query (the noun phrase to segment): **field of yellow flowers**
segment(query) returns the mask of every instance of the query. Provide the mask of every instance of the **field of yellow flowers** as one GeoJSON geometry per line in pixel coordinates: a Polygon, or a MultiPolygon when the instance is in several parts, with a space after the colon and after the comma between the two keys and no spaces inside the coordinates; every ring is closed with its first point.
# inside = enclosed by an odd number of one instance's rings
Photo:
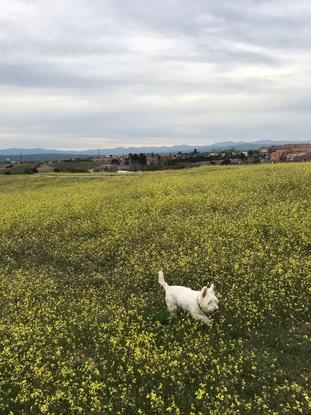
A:
{"type": "Polygon", "coordinates": [[[69,414],[101,414],[250,415],[309,414],[311,410],[310,376],[311,166],[306,163],[231,167],[203,167],[188,170],[120,175],[46,175],[0,177],[0,415],[69,414]],[[213,317],[213,328],[208,328],[182,312],[171,322],[166,311],[163,289],[157,284],[157,271],[163,269],[168,283],[189,286],[196,290],[213,281],[220,301],[220,312],[213,317]]]}

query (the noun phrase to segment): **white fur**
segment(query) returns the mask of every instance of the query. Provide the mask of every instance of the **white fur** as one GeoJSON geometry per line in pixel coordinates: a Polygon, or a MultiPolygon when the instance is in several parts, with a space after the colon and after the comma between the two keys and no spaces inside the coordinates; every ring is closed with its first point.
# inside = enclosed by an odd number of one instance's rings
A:
{"type": "Polygon", "coordinates": [[[200,291],[195,291],[187,287],[181,286],[169,286],[165,281],[163,271],[159,271],[158,276],[158,281],[165,291],[165,299],[169,312],[173,315],[175,314],[178,307],[182,308],[185,311],[189,312],[194,319],[201,321],[209,325],[212,323],[206,314],[210,314],[217,310],[218,310],[218,300],[215,294],[213,283],[208,289],[205,285],[200,291]]]}

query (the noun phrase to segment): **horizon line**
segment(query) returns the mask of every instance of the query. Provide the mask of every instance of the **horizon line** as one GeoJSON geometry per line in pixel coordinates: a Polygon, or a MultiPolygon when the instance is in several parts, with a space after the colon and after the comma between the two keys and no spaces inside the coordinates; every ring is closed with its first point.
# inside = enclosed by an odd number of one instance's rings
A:
{"type": "Polygon", "coordinates": [[[301,143],[311,142],[311,139],[302,139],[298,141],[297,140],[281,139],[276,140],[270,139],[257,139],[249,141],[241,140],[234,140],[230,139],[230,140],[221,141],[204,144],[196,145],[188,144],[184,143],[168,145],[151,145],[153,144],[131,145],[127,146],[121,145],[117,145],[113,147],[99,147],[78,149],[68,148],[54,148],[26,146],[24,147],[12,147],[0,148],[0,151],[9,150],[29,150],[36,149],[40,150],[57,151],[79,152],[88,151],[94,151],[113,150],[119,148],[125,149],[134,148],[141,148],[145,147],[148,148],[152,147],[157,148],[169,148],[181,146],[194,147],[202,147],[220,144],[229,143],[249,143],[249,144],[263,141],[267,141],[276,143],[285,141],[288,143],[298,144],[301,143]]]}

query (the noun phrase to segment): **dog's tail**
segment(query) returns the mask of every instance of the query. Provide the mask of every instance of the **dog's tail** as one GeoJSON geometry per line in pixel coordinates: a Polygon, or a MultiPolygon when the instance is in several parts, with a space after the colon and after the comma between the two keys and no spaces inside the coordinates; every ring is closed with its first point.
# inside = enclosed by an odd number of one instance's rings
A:
{"type": "Polygon", "coordinates": [[[164,278],[164,274],[162,270],[158,272],[158,281],[161,286],[162,284],[162,286],[165,290],[168,286],[169,285],[165,282],[164,278]]]}

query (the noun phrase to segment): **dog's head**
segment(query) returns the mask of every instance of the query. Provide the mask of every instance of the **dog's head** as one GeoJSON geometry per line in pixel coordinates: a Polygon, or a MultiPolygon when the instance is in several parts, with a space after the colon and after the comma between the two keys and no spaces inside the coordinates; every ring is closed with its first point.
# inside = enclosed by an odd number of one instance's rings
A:
{"type": "Polygon", "coordinates": [[[204,311],[205,312],[209,314],[213,313],[219,309],[218,302],[219,302],[217,297],[216,297],[214,288],[214,284],[212,284],[209,288],[206,286],[201,289],[200,293],[199,304],[204,311]]]}

